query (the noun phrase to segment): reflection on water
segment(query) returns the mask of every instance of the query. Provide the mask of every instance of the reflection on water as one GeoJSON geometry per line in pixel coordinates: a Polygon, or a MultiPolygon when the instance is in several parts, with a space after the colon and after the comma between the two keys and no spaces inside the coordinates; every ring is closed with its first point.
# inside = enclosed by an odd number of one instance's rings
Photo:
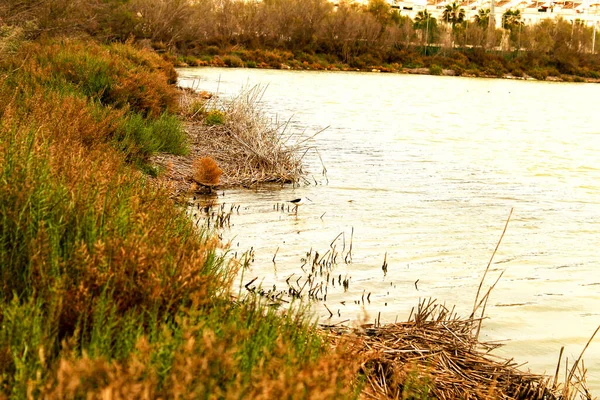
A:
{"type": "MultiPolygon", "coordinates": [[[[336,273],[350,279],[349,291],[331,287],[326,303],[338,319],[375,318],[380,312],[382,322],[406,318],[420,298],[430,297],[454,305],[462,316],[470,313],[479,281],[500,236],[511,207],[515,211],[491,269],[490,285],[502,270],[506,271],[490,297],[482,338],[508,341],[499,353],[527,362],[532,371],[553,373],[561,345],[572,363],[600,322],[600,258],[596,252],[600,245],[600,115],[592,99],[600,99],[600,85],[398,75],[219,69],[188,69],[180,71],[182,84],[199,84],[203,90],[217,91],[225,97],[237,94],[243,85],[269,84],[263,100],[272,114],[290,120],[294,128],[313,132],[330,127],[311,141],[327,168],[327,179],[323,178],[321,161],[314,150],[305,159],[317,183],[309,186],[226,190],[218,202],[240,205],[239,213],[231,217],[232,228],[224,233],[234,251],[255,250],[255,261],[245,276],[260,277],[265,287],[279,285],[302,266],[302,259],[310,251],[326,252],[336,237],[337,250],[352,241],[352,263],[338,263],[336,273]],[[276,206],[284,201],[305,196],[313,200],[299,209],[297,216],[276,206]],[[381,269],[385,256],[389,265],[386,277],[381,269]],[[371,293],[370,303],[361,301],[364,293],[371,293]]],[[[600,337],[588,349],[585,357],[592,389],[600,390],[600,337]]],[[[317,304],[317,312],[325,321],[330,313],[317,304]]]]}

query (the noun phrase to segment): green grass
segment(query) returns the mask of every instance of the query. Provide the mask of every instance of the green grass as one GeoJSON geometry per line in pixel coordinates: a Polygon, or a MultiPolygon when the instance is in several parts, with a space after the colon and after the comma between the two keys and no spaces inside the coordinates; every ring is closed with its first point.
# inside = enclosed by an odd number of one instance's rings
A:
{"type": "Polygon", "coordinates": [[[207,113],[207,114],[205,118],[204,123],[211,126],[214,125],[223,125],[225,122],[225,118],[226,118],[225,114],[221,111],[217,110],[212,110],[207,113]]]}
{"type": "Polygon", "coordinates": [[[137,113],[131,113],[124,117],[122,123],[117,131],[115,139],[115,145],[122,151],[127,154],[134,154],[144,158],[158,152],[165,152],[175,154],[187,154],[188,150],[186,142],[186,135],[183,130],[181,122],[176,116],[165,113],[155,119],[148,119],[137,113]]]}

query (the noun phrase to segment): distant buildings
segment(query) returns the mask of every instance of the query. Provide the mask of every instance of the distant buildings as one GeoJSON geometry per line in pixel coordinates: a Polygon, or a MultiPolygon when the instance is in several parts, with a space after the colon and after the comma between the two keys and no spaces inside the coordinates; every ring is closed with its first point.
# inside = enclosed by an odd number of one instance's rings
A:
{"type": "MultiPolygon", "coordinates": [[[[560,17],[569,22],[581,22],[587,25],[600,25],[600,0],[560,0],[556,1],[550,0],[546,1],[534,0],[455,0],[459,5],[465,9],[467,19],[471,20],[477,14],[479,9],[486,9],[491,8],[491,1],[494,1],[494,10],[496,25],[500,26],[503,14],[508,10],[520,10],[522,21],[527,25],[534,24],[544,19],[560,17]]],[[[384,0],[391,6],[400,10],[401,14],[414,18],[418,11],[426,10],[434,17],[440,20],[445,6],[451,4],[454,0],[384,0]]],[[[355,0],[354,1],[366,4],[369,0],[355,0]]]]}

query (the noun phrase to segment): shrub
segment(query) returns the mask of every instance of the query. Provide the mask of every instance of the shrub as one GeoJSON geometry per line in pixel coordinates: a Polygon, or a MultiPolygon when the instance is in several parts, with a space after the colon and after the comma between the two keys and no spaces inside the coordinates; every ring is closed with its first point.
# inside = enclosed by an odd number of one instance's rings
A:
{"type": "Polygon", "coordinates": [[[522,69],[517,67],[518,68],[514,68],[511,70],[511,74],[516,77],[523,77],[524,75],[524,73],[522,69]]]}
{"type": "Polygon", "coordinates": [[[225,123],[225,115],[222,111],[216,110],[211,110],[207,115],[205,119],[205,124],[208,125],[221,125],[225,123]]]}
{"type": "Polygon", "coordinates": [[[247,61],[245,65],[248,68],[256,68],[257,66],[256,62],[254,61],[247,61]]]}
{"type": "Polygon", "coordinates": [[[530,76],[538,80],[545,80],[548,76],[548,72],[545,68],[536,67],[526,72],[530,75],[530,76]]]}
{"type": "Polygon", "coordinates": [[[151,155],[158,152],[166,152],[174,154],[186,154],[188,150],[186,140],[186,136],[180,122],[175,115],[164,114],[154,120],[145,119],[143,116],[137,113],[132,113],[124,118],[117,131],[114,138],[116,147],[126,154],[129,159],[135,160],[144,161],[151,155]]]}
{"type": "Polygon", "coordinates": [[[228,67],[232,67],[239,68],[244,67],[244,63],[240,57],[233,55],[229,55],[224,57],[223,56],[223,61],[226,66],[228,67]]]}
{"type": "Polygon", "coordinates": [[[204,52],[209,55],[213,56],[218,55],[220,54],[220,50],[219,47],[215,46],[208,46],[205,50],[204,52]]]}
{"type": "Polygon", "coordinates": [[[456,64],[453,64],[451,68],[455,73],[456,76],[462,76],[465,71],[463,67],[456,64]]]}
{"type": "Polygon", "coordinates": [[[108,46],[65,40],[46,44],[30,43],[21,48],[22,54],[32,54],[31,58],[23,66],[24,71],[30,74],[35,83],[43,86],[78,92],[99,101],[103,104],[121,108],[127,107],[146,116],[157,117],[166,111],[176,111],[178,92],[172,83],[176,82],[177,76],[174,69],[157,55],[146,50],[137,50],[121,44],[115,44],[108,46]]]}
{"type": "Polygon", "coordinates": [[[435,64],[432,64],[429,69],[429,73],[432,75],[441,75],[443,71],[441,66],[439,66],[435,64]]]}

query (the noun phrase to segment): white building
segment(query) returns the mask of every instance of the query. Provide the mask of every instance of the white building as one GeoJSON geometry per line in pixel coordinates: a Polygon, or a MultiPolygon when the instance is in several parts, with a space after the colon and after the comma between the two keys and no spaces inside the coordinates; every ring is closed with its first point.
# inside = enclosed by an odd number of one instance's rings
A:
{"type": "MultiPolygon", "coordinates": [[[[497,26],[501,27],[502,16],[507,10],[514,9],[520,10],[523,22],[528,25],[537,23],[544,19],[561,17],[565,20],[571,22],[580,21],[590,26],[595,24],[600,27],[600,0],[472,0],[456,0],[459,5],[466,10],[466,19],[470,20],[477,14],[479,9],[491,8],[491,1],[494,1],[495,19],[497,26]]],[[[399,9],[402,14],[414,18],[419,11],[426,10],[436,19],[441,20],[444,8],[455,0],[389,0],[385,1],[394,8],[399,9]]],[[[369,0],[353,0],[359,3],[367,4],[369,0]]],[[[336,0],[329,0],[336,3],[336,0]]]]}

